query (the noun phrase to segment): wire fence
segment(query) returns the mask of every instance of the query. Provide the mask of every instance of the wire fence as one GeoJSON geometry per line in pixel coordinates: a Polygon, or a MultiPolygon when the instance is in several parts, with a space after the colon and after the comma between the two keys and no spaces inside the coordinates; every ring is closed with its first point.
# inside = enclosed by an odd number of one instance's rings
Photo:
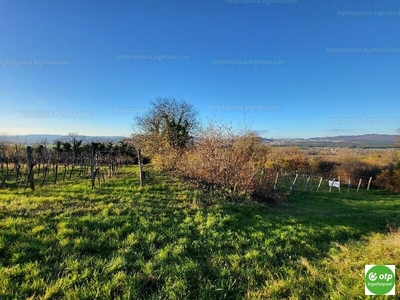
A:
{"type": "Polygon", "coordinates": [[[372,187],[374,187],[372,177],[362,177],[358,178],[340,177],[335,178],[331,176],[317,174],[305,173],[301,174],[297,173],[277,173],[274,183],[276,190],[281,192],[290,191],[298,191],[321,192],[355,191],[356,192],[362,190],[368,190],[372,187]]]}

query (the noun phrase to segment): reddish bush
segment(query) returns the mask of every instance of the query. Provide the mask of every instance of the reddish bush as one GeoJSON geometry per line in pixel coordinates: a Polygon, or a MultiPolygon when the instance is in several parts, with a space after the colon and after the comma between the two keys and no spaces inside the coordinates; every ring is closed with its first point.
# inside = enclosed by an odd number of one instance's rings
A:
{"type": "Polygon", "coordinates": [[[390,167],[379,174],[375,183],[375,185],[386,190],[397,193],[400,193],[400,163],[396,164],[398,165],[394,165],[388,166],[390,167]]]}
{"type": "Polygon", "coordinates": [[[234,135],[224,128],[211,125],[204,133],[191,149],[184,153],[179,169],[180,173],[208,186],[213,190],[223,191],[232,197],[247,195],[266,200],[273,197],[272,185],[267,183],[270,179],[272,173],[264,168],[266,156],[270,149],[262,140],[260,137],[253,133],[249,133],[241,135],[234,135]]]}

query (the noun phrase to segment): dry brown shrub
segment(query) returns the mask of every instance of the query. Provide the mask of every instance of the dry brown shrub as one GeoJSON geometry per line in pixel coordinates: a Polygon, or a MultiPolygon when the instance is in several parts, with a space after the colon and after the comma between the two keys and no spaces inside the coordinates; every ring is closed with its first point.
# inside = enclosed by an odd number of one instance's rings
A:
{"type": "Polygon", "coordinates": [[[397,163],[390,166],[379,174],[375,183],[375,185],[388,191],[394,192],[396,193],[400,193],[400,162],[397,163]]]}
{"type": "Polygon", "coordinates": [[[179,162],[182,151],[174,148],[169,144],[167,139],[163,135],[153,134],[137,134],[132,137],[132,142],[137,148],[141,150],[143,156],[151,159],[152,164],[157,171],[170,171],[175,170],[177,165],[179,162]]]}
{"type": "Polygon", "coordinates": [[[179,171],[186,176],[191,178],[204,185],[213,191],[218,191],[226,193],[229,197],[234,198],[241,196],[254,196],[267,198],[272,196],[272,186],[266,184],[270,178],[268,170],[264,170],[264,164],[270,149],[262,140],[262,138],[253,133],[249,132],[238,135],[233,133],[225,127],[211,124],[202,134],[193,147],[184,153],[180,165],[179,171]]]}
{"type": "Polygon", "coordinates": [[[308,158],[305,152],[294,146],[290,147],[280,147],[272,148],[268,154],[267,159],[265,166],[268,169],[275,169],[279,170],[283,172],[295,172],[310,171],[310,163],[308,158]]]}

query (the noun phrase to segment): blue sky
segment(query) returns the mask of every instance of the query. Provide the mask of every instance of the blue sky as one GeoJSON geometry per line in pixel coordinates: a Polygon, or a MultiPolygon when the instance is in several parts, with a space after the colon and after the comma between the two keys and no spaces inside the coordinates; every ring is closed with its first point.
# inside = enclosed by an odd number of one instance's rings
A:
{"type": "Polygon", "coordinates": [[[372,133],[395,134],[400,125],[400,1],[357,1],[347,0],[327,1],[283,0],[245,0],[161,1],[148,0],[144,1],[0,1],[0,132],[12,134],[45,133],[62,134],[77,132],[82,135],[130,135],[135,114],[146,112],[152,99],[169,96],[189,102],[197,108],[202,121],[217,120],[230,124],[235,128],[246,128],[257,131],[266,138],[282,138],[348,135],[372,133]]]}

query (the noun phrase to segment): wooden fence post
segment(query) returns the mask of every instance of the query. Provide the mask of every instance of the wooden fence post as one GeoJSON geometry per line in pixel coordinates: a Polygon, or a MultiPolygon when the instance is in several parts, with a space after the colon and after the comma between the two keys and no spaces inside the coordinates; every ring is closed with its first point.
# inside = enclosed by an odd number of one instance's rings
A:
{"type": "Polygon", "coordinates": [[[323,178],[321,175],[321,177],[317,188],[317,192],[318,192],[322,182],[323,178]]]}
{"type": "Polygon", "coordinates": [[[261,185],[263,180],[264,173],[264,169],[262,169],[261,172],[260,176],[260,180],[259,184],[261,185]]]}
{"type": "Polygon", "coordinates": [[[279,175],[279,171],[278,171],[276,176],[273,189],[276,190],[277,188],[277,184],[279,175]]]}
{"type": "Polygon", "coordinates": [[[290,188],[289,192],[291,192],[293,189],[295,184],[298,177],[298,174],[296,174],[295,178],[290,188]]]}
{"type": "Polygon", "coordinates": [[[370,177],[368,182],[367,191],[369,191],[371,182],[372,181],[372,177],[370,177]]]}
{"type": "Polygon", "coordinates": [[[362,179],[360,178],[357,189],[357,191],[358,193],[362,182],[362,179]]]}
{"type": "Polygon", "coordinates": [[[330,186],[329,191],[330,192],[331,192],[335,179],[336,178],[333,178],[332,183],[330,186]]]}
{"type": "Polygon", "coordinates": [[[305,191],[307,191],[308,187],[311,177],[309,176],[307,179],[305,186],[305,191]]]}
{"type": "Polygon", "coordinates": [[[349,178],[348,183],[348,192],[349,192],[351,185],[351,179],[349,176],[348,180],[349,178]]]}

